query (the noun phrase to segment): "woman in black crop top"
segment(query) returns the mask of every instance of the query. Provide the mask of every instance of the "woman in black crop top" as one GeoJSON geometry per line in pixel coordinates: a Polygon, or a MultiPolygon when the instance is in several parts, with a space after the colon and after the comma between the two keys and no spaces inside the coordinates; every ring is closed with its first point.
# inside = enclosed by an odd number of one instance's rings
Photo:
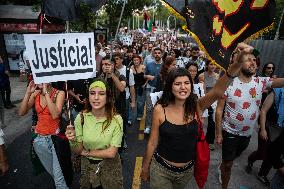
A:
{"type": "Polygon", "coordinates": [[[189,183],[193,176],[193,168],[195,157],[198,129],[198,123],[196,119],[214,102],[223,96],[224,92],[232,81],[232,77],[237,75],[242,65],[241,58],[245,53],[251,53],[253,48],[243,43],[242,43],[237,46],[233,62],[230,66],[226,74],[218,80],[214,88],[211,89],[204,97],[197,99],[193,92],[193,84],[189,72],[183,68],[179,68],[171,70],[166,80],[165,86],[163,91],[163,95],[154,108],[153,113],[152,128],[145,155],[141,175],[142,181],[148,181],[150,176],[150,189],[156,189],[165,188],[182,189],[189,183]]]}
{"type": "Polygon", "coordinates": [[[145,67],[142,63],[142,60],[140,56],[138,55],[134,55],[133,58],[133,63],[134,63],[131,67],[132,70],[134,75],[135,85],[136,92],[137,98],[137,120],[139,121],[142,119],[144,111],[145,101],[144,89],[146,81],[146,80],[144,77],[145,67]]]}

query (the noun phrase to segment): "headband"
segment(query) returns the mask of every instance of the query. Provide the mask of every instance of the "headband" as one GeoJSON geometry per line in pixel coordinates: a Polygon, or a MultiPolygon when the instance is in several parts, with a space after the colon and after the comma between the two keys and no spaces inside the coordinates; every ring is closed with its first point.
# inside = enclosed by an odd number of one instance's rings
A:
{"type": "Polygon", "coordinates": [[[106,90],[106,85],[101,81],[96,81],[92,83],[89,88],[89,91],[93,88],[97,87],[102,89],[105,90],[106,90]]]}

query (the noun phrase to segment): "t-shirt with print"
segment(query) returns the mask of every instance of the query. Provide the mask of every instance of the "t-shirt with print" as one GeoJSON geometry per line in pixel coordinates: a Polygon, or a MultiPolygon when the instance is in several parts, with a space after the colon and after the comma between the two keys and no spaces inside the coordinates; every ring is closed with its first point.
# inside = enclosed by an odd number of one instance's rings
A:
{"type": "MultiPolygon", "coordinates": [[[[201,83],[196,83],[198,84],[194,84],[194,94],[196,94],[198,98],[200,98],[204,96],[205,96],[204,87],[205,86],[201,83]]],[[[208,109],[206,109],[203,113],[202,117],[208,117],[208,109]]]]}
{"type": "Polygon", "coordinates": [[[263,91],[272,86],[272,80],[268,77],[252,77],[252,79],[249,83],[245,83],[239,80],[238,77],[233,80],[232,84],[228,87],[224,94],[224,98],[226,99],[225,111],[222,123],[223,129],[224,130],[232,134],[242,136],[251,136],[254,127],[257,121],[259,114],[259,108],[261,104],[261,100],[263,91]]]}

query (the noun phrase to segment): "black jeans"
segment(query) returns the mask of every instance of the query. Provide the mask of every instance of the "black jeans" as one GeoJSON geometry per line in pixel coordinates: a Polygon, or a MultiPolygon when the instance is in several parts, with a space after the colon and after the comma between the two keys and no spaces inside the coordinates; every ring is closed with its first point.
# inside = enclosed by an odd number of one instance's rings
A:
{"type": "MultiPolygon", "coordinates": [[[[258,146],[257,150],[251,153],[248,157],[248,161],[249,163],[253,163],[258,160],[263,160],[261,167],[258,174],[261,176],[267,176],[269,172],[272,167],[272,165],[269,160],[267,156],[268,156],[268,148],[271,142],[269,137],[267,140],[263,140],[260,136],[260,131],[259,129],[258,136],[258,146]]],[[[269,130],[267,126],[266,128],[266,132],[267,130],[268,136],[269,136],[269,130]]]]}
{"type": "Polygon", "coordinates": [[[214,144],[215,136],[215,123],[213,119],[213,108],[210,106],[208,109],[208,124],[206,136],[206,141],[210,144],[214,144]]]}
{"type": "Polygon", "coordinates": [[[5,107],[11,104],[10,95],[11,97],[11,91],[10,82],[9,82],[2,88],[1,86],[0,93],[1,91],[1,96],[4,103],[4,105],[5,107]]]}

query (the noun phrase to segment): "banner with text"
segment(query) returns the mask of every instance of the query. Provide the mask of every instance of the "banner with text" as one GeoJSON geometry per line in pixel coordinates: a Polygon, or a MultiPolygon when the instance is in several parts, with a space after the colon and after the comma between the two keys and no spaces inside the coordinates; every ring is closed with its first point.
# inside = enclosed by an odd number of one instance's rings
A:
{"type": "Polygon", "coordinates": [[[94,44],[94,33],[67,33],[65,34],[25,34],[24,37],[27,53],[34,79],[36,84],[43,83],[72,80],[85,79],[95,77],[96,71],[95,51],[94,44]]]}

